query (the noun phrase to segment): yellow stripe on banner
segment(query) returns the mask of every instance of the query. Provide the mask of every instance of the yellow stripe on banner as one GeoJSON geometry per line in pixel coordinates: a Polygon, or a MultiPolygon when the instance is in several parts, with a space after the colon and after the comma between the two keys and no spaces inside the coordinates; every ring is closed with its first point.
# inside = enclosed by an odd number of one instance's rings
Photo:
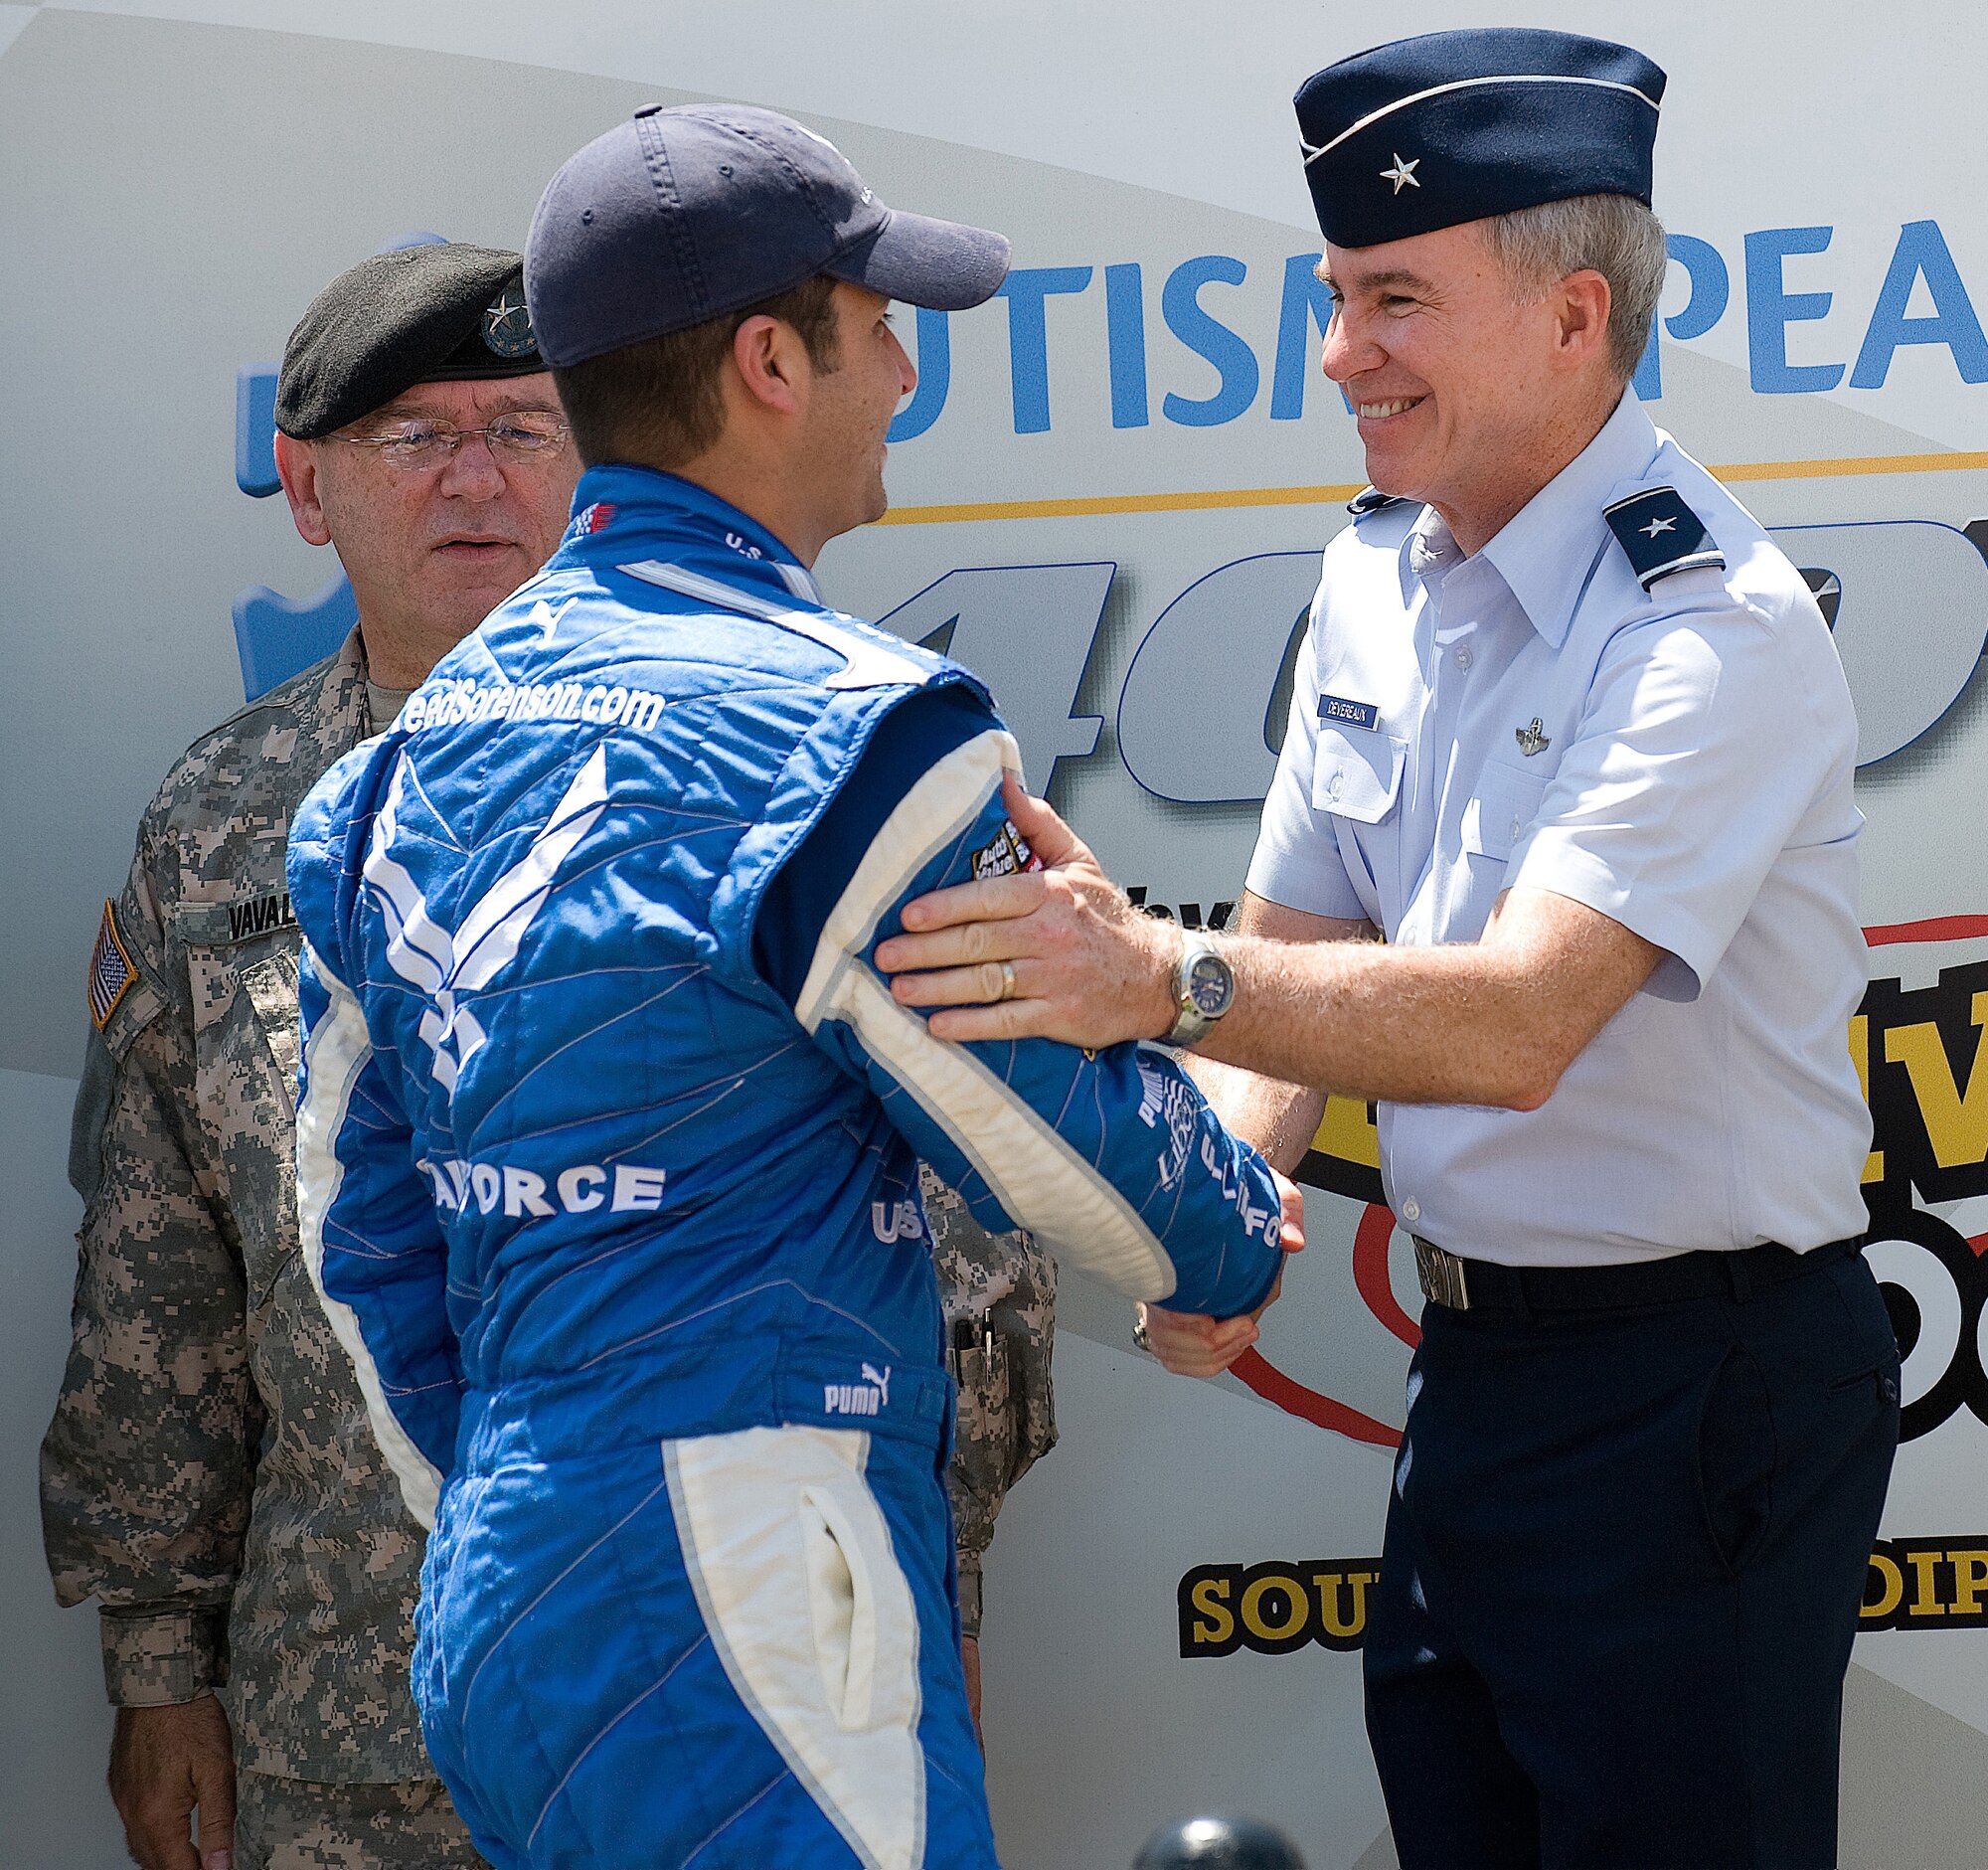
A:
{"type": "Polygon", "coordinates": [[[888,512],[879,524],[939,524],[1011,519],[1046,519],[1143,513],[1317,504],[1347,501],[1362,491],[1364,483],[1064,498],[896,508],[888,512]]]}
{"type": "Polygon", "coordinates": [[[1941,452],[1933,453],[1870,457],[1844,457],[1799,461],[1744,463],[1711,468],[1712,474],[1724,481],[1766,480],[1972,470],[1988,469],[1988,452],[1941,452]]]}
{"type": "MultiPolygon", "coordinates": [[[[885,525],[954,524],[1006,520],[1054,519],[1168,512],[1327,504],[1349,500],[1361,491],[1363,483],[1297,486],[911,506],[892,509],[879,523],[885,525]]],[[[1742,463],[1712,467],[1709,471],[1722,481],[1734,482],[1952,471],[1988,470],[1988,452],[1941,452],[1920,454],[1742,463]]]]}

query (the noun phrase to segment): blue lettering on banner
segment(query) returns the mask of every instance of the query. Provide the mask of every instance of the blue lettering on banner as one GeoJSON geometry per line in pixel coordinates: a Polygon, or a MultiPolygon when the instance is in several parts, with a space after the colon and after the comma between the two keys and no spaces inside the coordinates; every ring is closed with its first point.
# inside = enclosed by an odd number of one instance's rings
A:
{"type": "Polygon", "coordinates": [[[1322,343],[1334,310],[1330,290],[1317,275],[1317,257],[1309,255],[1291,255],[1285,262],[1273,369],[1269,416],[1276,421],[1298,420],[1303,413],[1306,382],[1317,354],[1309,343],[1309,332],[1315,325],[1322,343]]]}
{"type": "MultiPolygon", "coordinates": [[[[1318,562],[1310,552],[1260,554],[1220,567],[1164,607],[1133,659],[1117,698],[1116,753],[1138,784],[1159,797],[1190,805],[1261,798],[1283,723],[1259,714],[1293,656],[1318,562]],[[1206,683],[1207,643],[1221,640],[1228,681],[1206,683]]],[[[1161,336],[1148,332],[1145,261],[1119,260],[1103,266],[1103,356],[1090,314],[1058,315],[1059,368],[1104,375],[1113,429],[1151,426],[1152,373],[1175,342],[1214,372],[1207,395],[1164,394],[1161,414],[1176,426],[1219,427],[1248,414],[1269,371],[1268,421],[1298,421],[1333,311],[1309,251],[1256,273],[1236,256],[1203,254],[1172,265],[1160,290],[1161,336]],[[1264,352],[1242,332],[1266,334],[1272,284],[1277,293],[1274,339],[1264,352]]],[[[1837,296],[1822,287],[1836,230],[1828,226],[1759,229],[1742,236],[1746,342],[1751,389],[1762,396],[1883,390],[1902,348],[1944,349],[1961,384],[1988,384],[1988,333],[1940,225],[1924,218],[1903,223],[1852,364],[1790,362],[1789,327],[1828,318],[1837,296]]],[[[989,681],[1018,736],[1035,783],[1048,787],[1061,761],[1093,754],[1100,722],[1076,703],[1113,573],[1107,563],[963,568],[936,578],[889,619],[900,635],[940,645],[989,681]]],[[[1848,594],[1840,642],[1847,666],[1863,662],[1864,764],[1914,741],[1953,701],[1953,672],[1974,653],[1957,635],[1932,662],[1889,656],[1897,598],[1882,590],[1879,563],[1909,565],[1974,591],[1983,573],[1972,537],[1889,524],[1831,537],[1828,568],[1848,594]]],[[[236,599],[235,621],[245,694],[250,699],[335,649],[356,619],[356,598],[342,574],[301,601],[259,586],[236,599]]],[[[1027,435],[1051,430],[1049,298],[1086,293],[1097,267],[1017,267],[1005,280],[1014,431],[1027,435]]],[[[1671,233],[1667,252],[1687,287],[1681,307],[1661,319],[1661,335],[1678,344],[1702,339],[1733,311],[1737,285],[1727,256],[1705,239],[1671,233]]],[[[235,476],[244,493],[262,499],[280,490],[273,455],[274,365],[248,364],[236,381],[235,476]]],[[[948,405],[953,363],[949,314],[917,309],[914,336],[919,381],[888,431],[898,444],[929,434],[948,405]]],[[[651,705],[641,698],[576,692],[583,719],[640,724],[651,705]]],[[[1653,338],[1634,379],[1644,400],[1662,395],[1661,355],[1653,338]]],[[[562,719],[532,697],[504,704],[500,719],[562,719]]]]}
{"type": "Polygon", "coordinates": [[[1675,341],[1687,342],[1706,335],[1725,313],[1730,301],[1730,274],[1724,258],[1712,244],[1692,236],[1672,234],[1665,237],[1669,260],[1683,268],[1690,286],[1687,301],[1679,311],[1663,319],[1665,333],[1675,341]]]}
{"type": "MultiPolygon", "coordinates": [[[[349,582],[342,572],[312,597],[295,601],[263,585],[243,592],[234,602],[233,617],[246,699],[250,701],[334,651],[357,621],[357,600],[349,582]]],[[[273,364],[250,364],[238,372],[235,434],[235,470],[238,487],[250,498],[267,498],[281,490],[274,457],[274,406],[279,368],[273,364]]]]}
{"type": "Polygon", "coordinates": [[[1832,391],[1844,376],[1844,365],[1790,365],[1786,353],[1786,325],[1821,319],[1827,315],[1833,296],[1830,292],[1788,292],[1784,278],[1784,262],[1788,256],[1821,254],[1828,249],[1834,231],[1829,226],[1765,230],[1744,236],[1749,370],[1752,390],[1760,394],[1791,394],[1832,391]]]}
{"type": "Polygon", "coordinates": [[[274,457],[274,409],[279,370],[276,364],[252,364],[240,369],[237,382],[236,444],[236,480],[242,492],[252,498],[267,498],[281,489],[274,457]]]}
{"type": "Polygon", "coordinates": [[[997,294],[1008,300],[1013,425],[1016,434],[1044,432],[1051,428],[1048,366],[1046,299],[1050,296],[1078,293],[1088,288],[1092,267],[1011,268],[997,294]]]}
{"type": "MultiPolygon", "coordinates": [[[[249,589],[235,599],[233,615],[246,701],[253,701],[271,688],[334,652],[357,621],[356,595],[342,571],[311,599],[293,601],[264,585],[249,589]]],[[[281,490],[274,457],[274,406],[280,367],[260,362],[243,367],[238,373],[235,438],[235,468],[238,487],[250,498],[266,498],[281,490]]],[[[444,242],[443,235],[417,230],[402,234],[376,250],[382,255],[444,242]]]]}
{"type": "MultiPolygon", "coordinates": [[[[1662,330],[1675,341],[1687,341],[1709,332],[1726,310],[1730,297],[1730,278],[1723,258],[1711,244],[1690,236],[1666,235],[1669,262],[1683,266],[1688,283],[1687,302],[1678,312],[1662,320],[1662,330]]],[[[1639,400],[1646,402],[1656,401],[1662,396],[1661,357],[1655,325],[1631,383],[1639,400]]]]}
{"type": "Polygon", "coordinates": [[[311,598],[293,601],[267,586],[255,586],[238,596],[232,609],[246,700],[251,701],[335,651],[358,621],[357,599],[349,581],[342,572],[311,598]]]}
{"type": "Polygon", "coordinates": [[[935,424],[945,405],[950,383],[950,331],[947,312],[918,306],[915,319],[915,366],[918,379],[911,400],[896,415],[887,431],[887,443],[899,443],[922,435],[935,424]]]}
{"type": "Polygon", "coordinates": [[[1169,328],[1181,342],[1216,368],[1219,387],[1205,399],[1187,399],[1169,392],[1161,407],[1168,420],[1187,426],[1211,426],[1229,423],[1243,414],[1255,399],[1260,375],[1254,353],[1242,338],[1204,309],[1198,299],[1203,286],[1218,282],[1241,286],[1247,274],[1243,261],[1222,255],[1205,255],[1182,262],[1169,276],[1162,291],[1162,314],[1169,328]]]}
{"type": "Polygon", "coordinates": [[[1908,345],[1945,345],[1963,382],[1973,384],[1988,381],[1988,340],[1937,223],[1928,220],[1905,224],[1849,381],[1852,388],[1882,389],[1897,349],[1908,345]],[[1929,318],[1905,316],[1915,283],[1923,278],[1935,310],[1929,318]]]}
{"type": "Polygon", "coordinates": [[[1107,349],[1112,426],[1116,428],[1140,427],[1149,425],[1147,364],[1142,273],[1138,263],[1108,265],[1105,270],[1107,349]]]}

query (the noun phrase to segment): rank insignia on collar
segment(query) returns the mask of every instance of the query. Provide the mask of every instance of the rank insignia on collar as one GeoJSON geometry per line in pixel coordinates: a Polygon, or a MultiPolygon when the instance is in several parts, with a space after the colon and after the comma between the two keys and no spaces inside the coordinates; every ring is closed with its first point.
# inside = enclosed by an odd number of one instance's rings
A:
{"type": "Polygon", "coordinates": [[[1708,568],[1726,569],[1726,560],[1697,515],[1670,486],[1663,486],[1644,490],[1604,509],[1604,516],[1645,593],[1660,579],[1688,570],[1708,568]]]}
{"type": "Polygon", "coordinates": [[[1524,757],[1531,758],[1548,749],[1552,741],[1543,733],[1543,720],[1537,715],[1527,726],[1515,731],[1517,743],[1524,757]]]}
{"type": "Polygon", "coordinates": [[[106,899],[89,963],[86,986],[87,1005],[94,1029],[101,1033],[124,996],[138,977],[117,929],[112,902],[106,899]]]}

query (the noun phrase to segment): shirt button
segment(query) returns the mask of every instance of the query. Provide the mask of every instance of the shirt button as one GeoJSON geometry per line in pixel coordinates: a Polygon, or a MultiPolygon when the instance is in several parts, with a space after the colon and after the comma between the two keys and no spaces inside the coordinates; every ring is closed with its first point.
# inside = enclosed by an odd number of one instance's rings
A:
{"type": "Polygon", "coordinates": [[[1522,820],[1516,816],[1512,819],[1510,835],[1515,841],[1521,836],[1524,826],[1522,820]]]}
{"type": "Polygon", "coordinates": [[[1474,652],[1467,646],[1463,646],[1456,649],[1454,661],[1457,667],[1461,670],[1468,671],[1474,662],[1474,652]]]}
{"type": "Polygon", "coordinates": [[[1403,1202],[1402,1215],[1407,1222],[1413,1224],[1419,1220],[1421,1211],[1418,1201],[1412,1197],[1408,1197],[1403,1202]]]}
{"type": "Polygon", "coordinates": [[[1340,797],[1343,789],[1343,774],[1336,772],[1331,775],[1327,785],[1327,795],[1335,800],[1340,797]]]}

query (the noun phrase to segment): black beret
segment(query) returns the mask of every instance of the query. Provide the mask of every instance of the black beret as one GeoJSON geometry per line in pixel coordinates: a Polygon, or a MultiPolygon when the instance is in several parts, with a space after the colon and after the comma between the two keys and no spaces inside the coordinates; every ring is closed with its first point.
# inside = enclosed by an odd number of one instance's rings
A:
{"type": "Polygon", "coordinates": [[[1646,57],[1624,46],[1553,30],[1497,28],[1443,32],[1401,41],[1340,61],[1309,78],[1294,96],[1308,183],[1325,239],[1345,249],[1374,246],[1555,200],[1614,192],[1651,203],[1654,140],[1666,75],[1646,57]]]}
{"type": "Polygon", "coordinates": [[[295,439],[319,438],[373,412],[416,384],[453,380],[494,379],[545,371],[525,301],[520,254],[462,244],[430,243],[370,256],[338,277],[312,302],[286,343],[275,400],[275,426],[295,439]]]}

